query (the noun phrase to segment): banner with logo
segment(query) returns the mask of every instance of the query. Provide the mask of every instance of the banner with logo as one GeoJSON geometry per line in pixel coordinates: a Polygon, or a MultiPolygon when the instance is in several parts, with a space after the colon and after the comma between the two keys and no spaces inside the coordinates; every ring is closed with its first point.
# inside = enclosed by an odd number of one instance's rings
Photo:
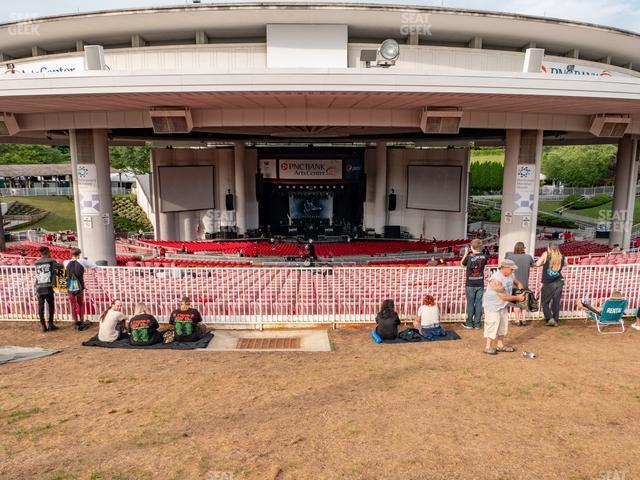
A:
{"type": "Polygon", "coordinates": [[[517,167],[515,191],[515,202],[513,215],[532,215],[533,211],[533,206],[535,195],[535,190],[538,182],[536,180],[536,168],[534,164],[519,164],[517,167]]]}
{"type": "Polygon", "coordinates": [[[556,62],[544,61],[541,68],[542,73],[554,75],[566,75],[589,76],[614,77],[633,77],[630,75],[616,71],[596,67],[573,64],[562,63],[556,62]]]}
{"type": "Polygon", "coordinates": [[[351,180],[355,180],[361,178],[363,171],[363,158],[350,158],[345,160],[345,179],[351,180]]]}
{"type": "Polygon", "coordinates": [[[100,215],[100,201],[97,180],[96,164],[77,164],[77,175],[79,198],[80,207],[81,211],[81,215],[100,215]]]}
{"type": "Polygon", "coordinates": [[[30,74],[37,73],[62,73],[82,71],[85,71],[84,61],[84,57],[81,56],[77,57],[56,59],[26,62],[21,63],[17,62],[15,64],[15,72],[18,73],[30,74]]]}
{"type": "Polygon", "coordinates": [[[260,173],[264,179],[277,179],[277,165],[276,167],[277,161],[274,159],[260,159],[259,164],[260,173]]]}
{"type": "Polygon", "coordinates": [[[320,159],[316,160],[312,159],[281,159],[279,162],[279,179],[312,180],[319,180],[342,179],[342,159],[320,159]]]}

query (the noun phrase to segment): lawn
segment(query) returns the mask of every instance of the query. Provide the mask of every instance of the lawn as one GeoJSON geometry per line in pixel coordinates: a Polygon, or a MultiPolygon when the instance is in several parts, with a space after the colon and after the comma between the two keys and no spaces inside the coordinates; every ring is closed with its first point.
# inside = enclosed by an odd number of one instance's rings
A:
{"type": "MultiPolygon", "coordinates": [[[[601,216],[601,212],[610,212],[612,207],[612,202],[610,202],[599,206],[587,209],[579,210],[568,210],[568,213],[598,219],[607,217],[601,216]]],[[[561,206],[562,202],[560,201],[540,201],[539,208],[541,211],[550,212],[561,206]]],[[[637,197],[635,203],[633,224],[640,223],[640,197],[637,197]]],[[[602,215],[609,215],[606,213],[602,215]]]]}
{"type": "Polygon", "coordinates": [[[594,327],[578,320],[551,329],[538,322],[528,327],[509,328],[508,341],[517,348],[537,352],[537,359],[522,358],[521,352],[484,356],[482,332],[455,328],[462,338],[458,341],[392,345],[374,344],[367,328],[330,330],[333,352],[213,352],[166,350],[120,350],[81,346],[98,328],[76,333],[67,323],[57,332],[40,334],[35,322],[3,323],[0,329],[0,343],[61,349],[55,356],[0,366],[0,477],[14,480],[99,479],[355,480],[418,479],[445,480],[534,480],[640,479],[638,455],[640,387],[636,368],[640,361],[640,333],[629,329],[624,335],[597,335],[594,327]]]}
{"type": "Polygon", "coordinates": [[[47,216],[41,220],[29,226],[29,228],[41,228],[49,231],[72,230],[76,230],[75,214],[73,201],[66,197],[58,196],[52,196],[48,197],[42,196],[37,197],[9,197],[0,199],[3,202],[7,202],[16,201],[36,207],[49,212],[47,216]]]}

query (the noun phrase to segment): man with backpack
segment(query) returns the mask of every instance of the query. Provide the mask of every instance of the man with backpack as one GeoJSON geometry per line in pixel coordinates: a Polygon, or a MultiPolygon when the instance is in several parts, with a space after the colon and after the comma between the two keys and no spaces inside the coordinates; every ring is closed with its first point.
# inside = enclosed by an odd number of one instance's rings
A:
{"type": "Polygon", "coordinates": [[[74,323],[75,330],[80,331],[84,330],[90,326],[90,322],[84,320],[84,294],[85,286],[84,277],[85,267],[93,266],[79,257],[82,251],[78,248],[72,248],[71,253],[72,259],[64,261],[65,272],[65,276],[67,280],[67,292],[74,323]]]}
{"type": "Polygon", "coordinates": [[[485,278],[484,271],[488,261],[488,255],[484,254],[482,250],[482,241],[476,238],[471,241],[470,248],[465,250],[461,263],[466,269],[466,286],[465,290],[467,303],[467,317],[466,321],[462,326],[467,329],[479,329],[481,325],[483,306],[484,282],[485,278]]]}
{"type": "Polygon", "coordinates": [[[35,263],[36,280],[35,287],[38,299],[38,313],[42,332],[58,330],[58,327],[54,325],[53,321],[55,309],[54,291],[53,289],[55,282],[55,272],[59,265],[55,260],[50,257],[50,249],[45,246],[40,246],[39,251],[41,256],[35,263]],[[48,307],[48,325],[45,321],[45,302],[48,307]]]}

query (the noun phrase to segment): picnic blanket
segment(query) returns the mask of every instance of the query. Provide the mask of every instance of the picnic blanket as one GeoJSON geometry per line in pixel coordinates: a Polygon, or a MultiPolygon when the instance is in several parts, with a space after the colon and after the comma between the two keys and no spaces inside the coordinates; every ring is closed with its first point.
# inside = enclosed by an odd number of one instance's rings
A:
{"type": "Polygon", "coordinates": [[[444,336],[434,336],[430,338],[423,336],[421,340],[412,342],[403,340],[398,338],[391,340],[384,339],[381,343],[388,344],[408,344],[426,342],[457,340],[461,338],[457,332],[451,330],[449,331],[445,331],[446,335],[444,336]]]}
{"type": "Polygon", "coordinates": [[[17,362],[52,355],[61,351],[56,349],[46,349],[35,347],[4,346],[3,346],[0,346],[0,364],[17,362]]]}
{"type": "Polygon", "coordinates": [[[98,339],[97,335],[82,343],[83,346],[111,348],[136,349],[169,349],[182,350],[201,349],[206,348],[214,336],[214,332],[209,332],[199,340],[194,342],[183,342],[159,343],[147,346],[135,346],[130,344],[128,338],[122,339],[112,342],[103,342],[98,339]]]}

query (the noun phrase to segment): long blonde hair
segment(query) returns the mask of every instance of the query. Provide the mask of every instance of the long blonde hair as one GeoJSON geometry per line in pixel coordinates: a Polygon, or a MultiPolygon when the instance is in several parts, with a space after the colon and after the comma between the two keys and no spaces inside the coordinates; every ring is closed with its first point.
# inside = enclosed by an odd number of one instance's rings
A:
{"type": "Polygon", "coordinates": [[[562,254],[559,249],[558,245],[554,243],[550,243],[548,246],[548,253],[549,265],[552,270],[557,272],[561,269],[563,258],[562,254]]]}
{"type": "Polygon", "coordinates": [[[108,313],[111,309],[119,300],[113,300],[110,305],[100,316],[100,322],[102,322],[107,315],[108,313]]]}
{"type": "Polygon", "coordinates": [[[137,303],[134,308],[134,315],[148,314],[146,313],[148,313],[146,305],[143,303],[137,303]]]}

